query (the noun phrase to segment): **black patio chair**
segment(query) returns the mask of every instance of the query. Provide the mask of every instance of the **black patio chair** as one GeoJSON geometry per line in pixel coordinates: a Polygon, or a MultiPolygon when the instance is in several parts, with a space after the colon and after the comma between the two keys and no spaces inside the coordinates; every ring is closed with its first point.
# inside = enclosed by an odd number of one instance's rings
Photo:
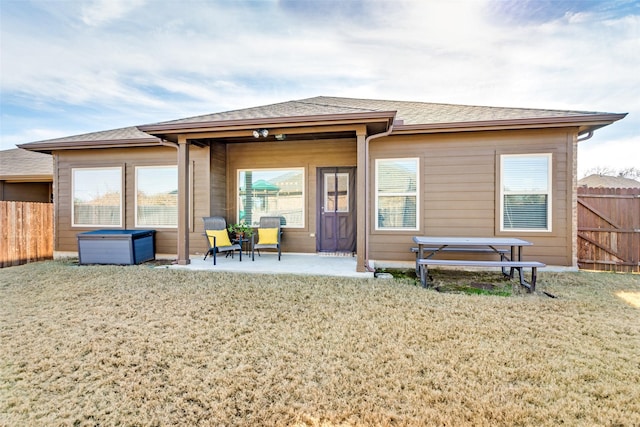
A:
{"type": "Polygon", "coordinates": [[[251,247],[252,255],[252,261],[255,261],[255,251],[257,250],[260,257],[260,249],[277,249],[279,262],[281,258],[281,242],[282,234],[281,225],[284,219],[283,217],[276,216],[274,217],[262,217],[261,216],[258,229],[251,235],[252,241],[251,247]],[[258,239],[256,242],[256,234],[258,239]]]}
{"type": "Polygon", "coordinates": [[[217,216],[213,217],[203,217],[205,234],[208,246],[204,259],[205,261],[208,255],[213,255],[213,264],[216,265],[216,254],[219,252],[226,252],[231,251],[232,257],[236,249],[239,253],[239,260],[242,261],[242,246],[238,243],[232,243],[229,237],[225,218],[217,216]]]}

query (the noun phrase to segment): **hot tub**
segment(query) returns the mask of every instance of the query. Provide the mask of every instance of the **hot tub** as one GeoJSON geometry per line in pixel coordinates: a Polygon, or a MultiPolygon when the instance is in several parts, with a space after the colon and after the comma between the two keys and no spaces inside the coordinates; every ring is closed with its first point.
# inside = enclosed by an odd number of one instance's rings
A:
{"type": "Polygon", "coordinates": [[[121,265],[138,264],[155,259],[155,247],[154,238],[155,230],[120,230],[103,229],[80,233],[77,235],[79,260],[79,264],[114,264],[121,265]]]}

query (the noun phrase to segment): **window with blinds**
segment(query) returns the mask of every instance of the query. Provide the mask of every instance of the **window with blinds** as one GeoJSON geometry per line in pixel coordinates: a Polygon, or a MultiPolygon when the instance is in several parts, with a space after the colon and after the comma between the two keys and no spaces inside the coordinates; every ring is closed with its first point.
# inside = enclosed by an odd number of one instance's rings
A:
{"type": "Polygon", "coordinates": [[[122,223],[122,167],[105,167],[103,168],[72,168],[72,226],[85,226],[120,227],[122,223]]]}
{"type": "Polygon", "coordinates": [[[551,154],[533,154],[529,155],[501,155],[501,231],[551,231],[551,154]]]}
{"type": "Polygon", "coordinates": [[[376,166],[376,230],[418,230],[418,180],[419,160],[415,158],[405,158],[403,159],[376,159],[376,166]]]}
{"type": "Polygon", "coordinates": [[[149,226],[159,228],[164,227],[169,228],[173,228],[177,227],[178,219],[178,175],[176,166],[156,166],[148,167],[136,167],[136,200],[135,204],[136,218],[136,227],[142,227],[149,226]]]}

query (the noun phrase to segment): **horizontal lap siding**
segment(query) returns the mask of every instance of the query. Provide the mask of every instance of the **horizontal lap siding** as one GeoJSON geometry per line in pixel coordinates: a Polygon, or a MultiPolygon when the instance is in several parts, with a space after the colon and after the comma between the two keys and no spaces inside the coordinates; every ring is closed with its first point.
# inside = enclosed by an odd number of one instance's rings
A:
{"type": "Polygon", "coordinates": [[[506,236],[519,237],[533,242],[534,246],[524,249],[525,259],[539,260],[550,265],[571,265],[570,227],[571,213],[567,211],[567,202],[572,186],[567,180],[567,169],[573,160],[568,150],[572,138],[567,129],[545,131],[513,131],[390,137],[372,141],[370,149],[372,181],[370,190],[372,211],[370,219],[371,229],[375,224],[375,158],[420,157],[420,231],[372,231],[370,241],[370,259],[376,260],[405,261],[413,260],[415,256],[408,251],[413,246],[411,238],[415,235],[486,237],[491,236],[506,236]],[[496,162],[498,154],[546,153],[553,152],[553,233],[505,233],[499,231],[496,215],[499,215],[498,191],[499,179],[496,162]]]}
{"type": "MultiPolygon", "coordinates": [[[[72,227],[71,211],[72,195],[71,168],[80,168],[120,166],[125,168],[124,185],[124,205],[123,228],[135,229],[135,166],[152,166],[177,165],[177,149],[170,147],[152,147],[148,148],[73,150],[56,152],[57,180],[55,184],[56,224],[55,250],[63,252],[77,252],[77,234],[102,227],[72,227]]],[[[190,237],[190,241],[195,241],[201,238],[195,227],[197,218],[205,215],[209,209],[208,192],[209,148],[190,147],[190,162],[194,167],[192,174],[192,190],[195,196],[192,203],[193,216],[190,237]]],[[[177,230],[173,228],[156,228],[155,242],[157,254],[177,254],[177,230]]],[[[138,227],[152,229],[154,227],[138,227]]]]}
{"type": "Polygon", "coordinates": [[[355,138],[344,139],[301,141],[289,140],[282,142],[268,143],[262,142],[229,144],[227,148],[228,162],[229,167],[227,176],[228,188],[227,203],[229,207],[227,220],[235,219],[237,199],[237,170],[242,169],[285,168],[305,168],[305,228],[285,228],[282,241],[283,251],[290,252],[312,253],[316,252],[316,175],[318,167],[349,166],[356,166],[356,143],[355,138]]]}

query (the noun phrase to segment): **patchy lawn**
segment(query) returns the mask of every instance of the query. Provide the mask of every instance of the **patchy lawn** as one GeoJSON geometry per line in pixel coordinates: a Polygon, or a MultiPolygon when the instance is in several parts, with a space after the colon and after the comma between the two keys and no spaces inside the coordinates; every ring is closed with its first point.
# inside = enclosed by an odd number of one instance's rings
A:
{"type": "Polygon", "coordinates": [[[422,289],[409,279],[368,280],[321,277],[247,275],[155,269],[148,266],[78,266],[69,262],[52,261],[0,269],[0,426],[91,425],[290,425],[303,426],[417,425],[640,425],[640,275],[541,272],[538,287],[555,295],[515,293],[511,296],[474,295],[422,289]]]}

